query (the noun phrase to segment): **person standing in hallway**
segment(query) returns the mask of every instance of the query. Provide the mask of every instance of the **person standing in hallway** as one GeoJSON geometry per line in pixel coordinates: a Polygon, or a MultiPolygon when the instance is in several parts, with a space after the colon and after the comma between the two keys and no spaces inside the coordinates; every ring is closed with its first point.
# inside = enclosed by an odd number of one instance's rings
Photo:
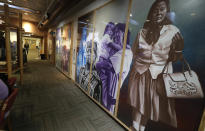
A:
{"type": "Polygon", "coordinates": [[[146,20],[143,27],[140,31],[132,48],[134,57],[133,58],[133,67],[132,67],[128,85],[129,89],[129,102],[133,110],[133,125],[132,130],[137,130],[144,131],[146,125],[148,120],[165,123],[174,127],[177,127],[177,122],[174,103],[174,100],[168,99],[166,95],[164,83],[162,75],[166,64],[167,64],[166,69],[168,69],[169,73],[173,72],[172,62],[178,59],[182,58],[182,51],[184,46],[184,42],[182,37],[178,28],[172,24],[171,20],[166,16],[170,11],[169,0],[155,0],[151,7],[146,20]]]}
{"type": "Polygon", "coordinates": [[[26,50],[27,55],[28,55],[29,47],[28,41],[26,39],[26,43],[25,41],[24,47],[26,50]]]}

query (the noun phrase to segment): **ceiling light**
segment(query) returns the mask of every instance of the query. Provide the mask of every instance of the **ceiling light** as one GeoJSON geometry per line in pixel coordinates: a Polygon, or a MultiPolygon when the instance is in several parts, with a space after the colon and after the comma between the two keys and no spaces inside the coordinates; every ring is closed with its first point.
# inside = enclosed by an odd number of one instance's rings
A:
{"type": "Polygon", "coordinates": [[[28,13],[26,12],[23,14],[28,15],[28,13]]]}
{"type": "Polygon", "coordinates": [[[130,17],[132,17],[132,14],[130,14],[130,17]]]}
{"type": "Polygon", "coordinates": [[[192,16],[196,16],[196,13],[192,12],[194,13],[189,14],[192,16]]]}
{"type": "Polygon", "coordinates": [[[35,12],[38,14],[41,12],[38,10],[35,12]]]}
{"type": "Polygon", "coordinates": [[[12,3],[12,0],[6,0],[10,3],[12,3]]]}
{"type": "Polygon", "coordinates": [[[25,22],[24,24],[23,22],[23,27],[26,33],[27,32],[31,32],[32,30],[31,24],[27,22],[25,22]]]}

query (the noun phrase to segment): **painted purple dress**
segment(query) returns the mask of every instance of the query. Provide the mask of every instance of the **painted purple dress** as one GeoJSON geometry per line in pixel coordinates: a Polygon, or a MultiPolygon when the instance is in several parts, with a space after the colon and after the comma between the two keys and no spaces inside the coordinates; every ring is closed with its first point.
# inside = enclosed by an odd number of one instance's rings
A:
{"type": "Polygon", "coordinates": [[[8,97],[9,93],[9,91],[7,86],[0,78],[0,108],[3,101],[4,100],[8,97]]]}

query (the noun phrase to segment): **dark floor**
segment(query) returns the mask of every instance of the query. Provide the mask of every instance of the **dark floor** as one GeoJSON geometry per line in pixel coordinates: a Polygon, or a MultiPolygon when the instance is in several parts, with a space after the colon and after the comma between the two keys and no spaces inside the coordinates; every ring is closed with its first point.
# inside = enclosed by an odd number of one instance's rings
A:
{"type": "Polygon", "coordinates": [[[77,87],[74,84],[74,83],[63,75],[52,66],[51,66],[49,62],[41,60],[31,60],[27,65],[27,67],[24,72],[24,85],[21,87],[13,108],[11,114],[11,120],[13,131],[121,131],[125,130],[101,109],[91,100],[77,87]]]}

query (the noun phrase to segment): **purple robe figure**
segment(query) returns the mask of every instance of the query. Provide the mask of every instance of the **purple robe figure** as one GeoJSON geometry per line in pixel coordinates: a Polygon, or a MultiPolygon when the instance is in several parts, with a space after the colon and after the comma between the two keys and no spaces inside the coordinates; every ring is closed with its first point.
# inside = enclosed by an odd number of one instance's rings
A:
{"type": "MultiPolygon", "coordinates": [[[[123,43],[125,28],[125,24],[119,23],[118,24],[114,26],[115,25],[111,22],[106,26],[105,30],[104,37],[101,43],[102,45],[102,53],[104,54],[101,54],[99,60],[96,64],[96,68],[99,74],[100,78],[102,82],[102,105],[106,108],[112,113],[114,113],[114,109],[116,101],[116,96],[119,78],[120,67],[121,55],[122,55],[123,43]],[[107,38],[107,40],[103,40],[106,38],[107,38]],[[105,36],[108,35],[110,36],[105,36]]],[[[125,48],[130,49],[129,44],[129,34],[128,32],[127,47],[125,48]]],[[[131,49],[130,52],[127,54],[132,57],[131,49]]],[[[126,75],[128,74],[126,73],[125,73],[126,75]]]]}

